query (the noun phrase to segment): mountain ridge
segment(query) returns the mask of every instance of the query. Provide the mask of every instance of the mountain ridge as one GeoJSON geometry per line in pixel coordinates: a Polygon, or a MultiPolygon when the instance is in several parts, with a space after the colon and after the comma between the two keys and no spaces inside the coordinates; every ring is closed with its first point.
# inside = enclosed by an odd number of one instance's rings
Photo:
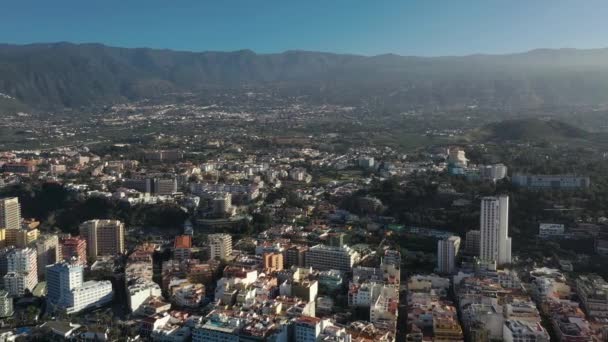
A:
{"type": "Polygon", "coordinates": [[[464,107],[472,104],[484,107],[531,108],[548,105],[591,105],[608,103],[608,48],[596,49],[538,49],[516,54],[496,55],[479,54],[463,56],[423,57],[388,54],[369,56],[296,50],[267,54],[259,54],[251,50],[190,52],[165,49],[113,47],[97,43],[74,44],[66,42],[21,45],[0,44],[0,93],[8,94],[21,102],[36,108],[71,107],[106,104],[157,96],[167,92],[196,91],[208,88],[241,88],[247,86],[257,86],[296,90],[329,102],[356,104],[369,98],[379,99],[383,106],[392,108],[441,107],[464,107]]]}

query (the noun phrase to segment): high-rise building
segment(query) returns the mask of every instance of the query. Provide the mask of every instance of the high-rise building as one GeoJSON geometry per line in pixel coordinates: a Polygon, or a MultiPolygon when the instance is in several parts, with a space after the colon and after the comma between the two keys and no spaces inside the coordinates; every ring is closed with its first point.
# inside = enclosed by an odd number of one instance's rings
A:
{"type": "Polygon", "coordinates": [[[4,277],[4,288],[8,291],[11,296],[23,296],[26,290],[32,291],[38,282],[37,265],[37,258],[36,249],[28,248],[10,250],[6,255],[7,269],[7,273],[4,277]]]}
{"type": "Polygon", "coordinates": [[[210,255],[210,259],[215,259],[217,258],[222,259],[226,259],[232,255],[232,237],[228,234],[211,234],[208,236],[208,240],[210,255]]]}
{"type": "Polygon", "coordinates": [[[461,239],[457,236],[451,236],[450,238],[444,239],[438,241],[437,258],[437,262],[438,272],[444,274],[451,274],[455,272],[456,268],[456,258],[458,255],[460,248],[461,239]]]}
{"type": "Polygon", "coordinates": [[[21,212],[20,205],[19,201],[17,197],[11,197],[9,198],[4,198],[0,199],[0,228],[13,229],[21,229],[21,212]]]}
{"type": "Polygon", "coordinates": [[[59,239],[57,235],[44,235],[36,241],[36,247],[38,258],[37,264],[38,270],[39,275],[44,275],[46,265],[51,265],[61,261],[61,253],[59,243],[59,239]]]}
{"type": "Polygon", "coordinates": [[[481,201],[480,230],[480,252],[479,256],[481,261],[494,263],[499,266],[511,263],[511,239],[508,235],[508,228],[509,198],[506,194],[496,197],[484,197],[481,201]]]}
{"type": "Polygon", "coordinates": [[[479,230],[471,230],[466,233],[465,240],[465,252],[471,255],[479,255],[480,253],[480,240],[481,234],[479,230]]]}
{"type": "Polygon", "coordinates": [[[11,297],[10,296],[8,292],[4,290],[0,290],[0,318],[4,318],[12,316],[14,312],[13,307],[13,298],[11,297]]]}
{"type": "Polygon", "coordinates": [[[74,264],[84,266],[87,264],[87,246],[86,242],[83,238],[77,237],[69,237],[67,238],[63,238],[60,240],[61,258],[62,260],[69,261],[74,264]]]}
{"type": "Polygon", "coordinates": [[[46,267],[47,296],[46,296],[49,307],[60,305],[65,299],[64,297],[70,293],[70,291],[80,286],[84,283],[83,270],[82,266],[65,263],[57,263],[46,267]]]}
{"type": "Polygon", "coordinates": [[[87,241],[87,248],[88,256],[94,258],[98,256],[111,256],[124,253],[124,225],[121,221],[115,220],[90,220],[80,224],[80,236],[87,241]]]}
{"type": "Polygon", "coordinates": [[[47,303],[49,310],[62,310],[69,314],[78,312],[87,309],[101,306],[111,302],[113,295],[112,286],[110,281],[90,281],[84,282],[83,272],[83,267],[78,265],[73,265],[66,263],[60,263],[46,267],[47,288],[47,303]]]}

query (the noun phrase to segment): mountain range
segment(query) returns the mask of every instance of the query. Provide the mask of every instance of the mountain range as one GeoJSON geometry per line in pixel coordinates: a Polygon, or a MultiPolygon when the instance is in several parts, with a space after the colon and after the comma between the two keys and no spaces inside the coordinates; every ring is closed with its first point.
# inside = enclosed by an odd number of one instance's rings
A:
{"type": "Polygon", "coordinates": [[[25,45],[0,44],[0,92],[20,103],[36,108],[74,107],[113,103],[152,97],[174,92],[195,92],[210,89],[232,89],[269,87],[292,94],[307,95],[313,99],[355,105],[372,99],[386,107],[403,108],[439,107],[458,108],[474,105],[481,107],[512,108],[533,108],[547,106],[565,106],[596,105],[608,103],[608,49],[579,50],[575,49],[540,49],[518,54],[500,55],[479,55],[444,57],[413,57],[393,55],[366,56],[300,51],[290,51],[274,54],[257,54],[249,50],[229,52],[192,52],[138,48],[121,48],[94,44],[46,43],[25,45]]]}

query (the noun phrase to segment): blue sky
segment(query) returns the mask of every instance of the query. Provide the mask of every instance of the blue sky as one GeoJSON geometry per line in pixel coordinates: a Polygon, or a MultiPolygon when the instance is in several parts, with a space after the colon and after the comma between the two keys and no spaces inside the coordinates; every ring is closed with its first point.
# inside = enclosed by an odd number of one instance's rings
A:
{"type": "Polygon", "coordinates": [[[251,49],[259,53],[278,52],[295,49],[371,55],[386,53],[395,53],[403,55],[461,55],[477,53],[504,53],[525,51],[536,48],[559,48],[564,47],[585,48],[608,47],[608,1],[604,0],[310,0],[163,0],[119,0],[2,0],[0,12],[0,42],[21,44],[37,42],[69,41],[74,42],[98,42],[116,46],[165,48],[194,51],[251,49]]]}

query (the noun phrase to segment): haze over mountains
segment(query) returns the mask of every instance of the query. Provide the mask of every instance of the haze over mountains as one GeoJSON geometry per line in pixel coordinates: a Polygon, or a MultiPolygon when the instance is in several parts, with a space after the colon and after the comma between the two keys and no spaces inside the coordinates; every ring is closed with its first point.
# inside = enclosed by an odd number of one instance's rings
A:
{"type": "Polygon", "coordinates": [[[608,49],[581,50],[571,49],[550,50],[542,49],[519,54],[501,55],[475,55],[459,57],[407,57],[388,54],[370,57],[316,52],[290,51],[278,54],[257,54],[248,50],[229,52],[186,52],[166,50],[120,48],[94,44],[53,43],[25,45],[0,45],[0,92],[28,105],[39,108],[84,106],[96,104],[105,104],[156,96],[173,92],[194,92],[210,88],[273,87],[288,94],[308,95],[313,99],[355,105],[373,98],[384,106],[404,109],[428,106],[454,108],[475,105],[483,107],[530,108],[544,106],[566,106],[608,104],[608,49]]]}

